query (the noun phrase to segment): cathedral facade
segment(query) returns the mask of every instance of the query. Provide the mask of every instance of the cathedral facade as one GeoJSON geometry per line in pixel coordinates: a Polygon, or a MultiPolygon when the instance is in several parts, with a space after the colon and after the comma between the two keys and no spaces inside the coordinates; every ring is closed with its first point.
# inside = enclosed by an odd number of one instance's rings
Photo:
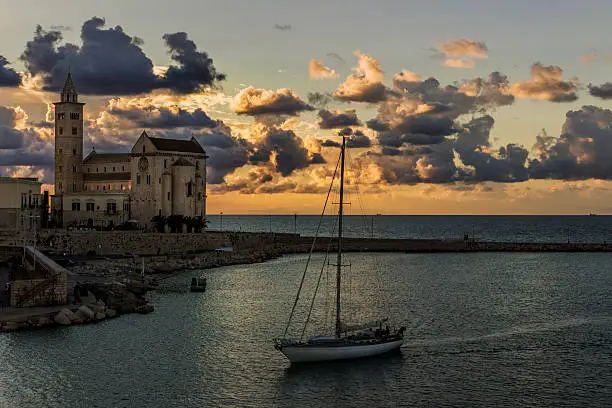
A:
{"type": "Polygon", "coordinates": [[[93,150],[83,159],[84,128],[83,123],[84,103],[80,103],[70,73],[61,94],[61,101],[55,103],[55,194],[52,198],[52,218],[65,227],[117,226],[129,221],[141,227],[150,226],[154,216],[206,217],[206,153],[196,139],[183,140],[151,137],[144,131],[128,153],[100,153],[93,150]]]}

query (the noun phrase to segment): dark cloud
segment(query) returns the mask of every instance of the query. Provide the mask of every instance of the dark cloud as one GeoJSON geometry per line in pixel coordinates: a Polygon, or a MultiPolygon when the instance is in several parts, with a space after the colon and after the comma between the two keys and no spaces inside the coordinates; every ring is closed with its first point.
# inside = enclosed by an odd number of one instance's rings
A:
{"type": "Polygon", "coordinates": [[[337,53],[333,52],[330,52],[325,55],[333,59],[337,62],[341,64],[345,64],[346,63],[344,59],[337,53]]]}
{"type": "Polygon", "coordinates": [[[606,100],[612,99],[612,82],[607,82],[599,86],[595,86],[591,84],[588,85],[589,92],[592,96],[606,100]]]}
{"type": "Polygon", "coordinates": [[[362,125],[358,118],[355,110],[350,109],[345,111],[340,111],[336,110],[331,112],[327,110],[320,110],[318,114],[321,120],[318,124],[321,129],[328,129],[341,128],[349,126],[357,126],[362,125]]]}
{"type": "Polygon", "coordinates": [[[566,120],[562,128],[561,135],[557,138],[545,135],[538,136],[533,150],[536,157],[529,162],[529,170],[532,178],[537,178],[573,180],[580,180],[592,178],[608,180],[612,179],[612,114],[610,110],[592,106],[585,106],[578,110],[570,111],[566,114],[566,120]]]}
{"type": "Polygon", "coordinates": [[[186,32],[178,32],[173,34],[165,34],[163,38],[170,51],[171,59],[179,64],[177,66],[171,65],[165,75],[165,87],[180,93],[189,93],[197,91],[201,88],[206,86],[213,87],[217,82],[226,79],[225,74],[217,73],[213,61],[206,52],[198,51],[195,43],[187,38],[186,32]]]}
{"type": "Polygon", "coordinates": [[[40,130],[33,128],[19,129],[15,128],[18,119],[22,119],[15,108],[0,106],[0,167],[5,167],[2,174],[11,175],[10,170],[15,166],[26,166],[34,170],[39,169],[43,169],[46,178],[44,182],[52,182],[52,172],[54,148],[52,139],[44,136],[40,130]]]}
{"type": "Polygon", "coordinates": [[[331,93],[326,93],[314,92],[312,93],[308,93],[308,100],[310,104],[318,108],[324,109],[333,99],[331,93]]]}
{"type": "Polygon", "coordinates": [[[251,144],[243,139],[219,132],[214,133],[205,133],[196,137],[202,146],[203,146],[209,157],[207,161],[207,182],[211,184],[218,184],[223,182],[226,175],[233,173],[234,171],[248,163],[249,157],[249,153],[252,149],[251,144]]]}
{"type": "Polygon", "coordinates": [[[270,90],[258,89],[251,87],[244,89],[235,97],[233,107],[234,113],[257,116],[258,115],[295,115],[303,111],[314,110],[314,107],[301,100],[293,90],[283,88],[276,91],[270,90]]]}
{"type": "Polygon", "coordinates": [[[292,28],[290,24],[276,24],[275,23],[274,28],[281,31],[288,31],[292,28]]]}
{"type": "Polygon", "coordinates": [[[528,151],[522,147],[515,144],[509,144],[505,147],[501,147],[496,155],[490,151],[490,144],[489,140],[490,132],[494,124],[494,120],[489,114],[479,118],[473,119],[458,136],[454,144],[454,148],[463,164],[473,169],[473,173],[467,178],[478,181],[513,182],[526,181],[529,177],[526,164],[528,151]]]}
{"type": "Polygon", "coordinates": [[[171,58],[179,65],[171,65],[163,78],[153,74],[153,64],[141,48],[143,42],[140,38],[127,35],[121,26],[105,29],[105,21],[97,16],[83,23],[81,31],[82,46],[71,44],[59,45],[63,38],[61,32],[56,30],[44,31],[41,26],[37,27],[34,38],[26,44],[26,49],[20,57],[31,74],[44,76],[44,90],[59,92],[62,88],[69,69],[79,92],[84,94],[107,95],[125,95],[147,93],[155,89],[164,88],[181,93],[193,92],[204,86],[214,86],[216,82],[224,79],[224,75],[216,73],[212,60],[203,52],[198,52],[194,43],[188,39],[185,33],[166,34],[163,38],[170,50],[171,58]]]}
{"type": "Polygon", "coordinates": [[[53,25],[49,27],[51,28],[49,29],[56,31],[71,31],[73,27],[61,25],[53,25]]]}
{"type": "Polygon", "coordinates": [[[144,108],[138,107],[129,110],[120,108],[111,108],[108,112],[116,117],[126,119],[130,121],[129,127],[147,128],[168,129],[186,127],[199,128],[204,127],[211,128],[218,125],[217,121],[211,119],[204,111],[199,108],[191,112],[179,108],[172,110],[170,108],[149,106],[144,108]]]}
{"type": "Polygon", "coordinates": [[[328,139],[321,143],[321,146],[326,147],[331,147],[340,148],[341,146],[342,145],[338,142],[328,139]]]}
{"type": "Polygon", "coordinates": [[[15,87],[21,85],[21,78],[19,74],[11,68],[7,66],[11,64],[9,62],[4,56],[0,55],[0,87],[15,87]]]}
{"type": "Polygon", "coordinates": [[[293,173],[294,170],[308,167],[311,161],[308,150],[304,146],[302,139],[297,136],[292,130],[282,130],[274,127],[269,129],[266,136],[262,141],[263,146],[269,151],[274,153],[274,164],[277,171],[283,176],[287,176],[293,173]]]}

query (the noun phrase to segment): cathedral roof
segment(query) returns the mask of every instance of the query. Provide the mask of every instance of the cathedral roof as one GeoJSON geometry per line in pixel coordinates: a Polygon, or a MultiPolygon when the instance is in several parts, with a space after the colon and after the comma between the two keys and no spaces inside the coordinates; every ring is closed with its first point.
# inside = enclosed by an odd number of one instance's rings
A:
{"type": "Polygon", "coordinates": [[[101,154],[93,151],[84,159],[83,164],[110,163],[124,163],[130,162],[131,158],[131,153],[111,153],[101,154]]]}
{"type": "Polygon", "coordinates": [[[182,158],[180,158],[171,165],[173,166],[191,166],[193,167],[194,165],[186,159],[181,157],[182,158]]]}
{"type": "Polygon", "coordinates": [[[166,151],[179,152],[196,153],[205,154],[204,150],[198,142],[193,139],[189,140],[168,139],[164,138],[160,138],[148,137],[158,151],[166,151]]]}

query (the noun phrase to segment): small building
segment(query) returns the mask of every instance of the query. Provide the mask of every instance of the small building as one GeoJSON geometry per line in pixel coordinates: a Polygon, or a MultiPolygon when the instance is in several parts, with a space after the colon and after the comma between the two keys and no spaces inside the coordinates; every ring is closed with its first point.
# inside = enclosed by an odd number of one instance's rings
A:
{"type": "Polygon", "coordinates": [[[0,177],[0,230],[19,231],[30,231],[40,226],[46,220],[46,216],[48,212],[48,204],[45,199],[45,195],[41,194],[42,183],[35,178],[20,178],[0,177]]]}

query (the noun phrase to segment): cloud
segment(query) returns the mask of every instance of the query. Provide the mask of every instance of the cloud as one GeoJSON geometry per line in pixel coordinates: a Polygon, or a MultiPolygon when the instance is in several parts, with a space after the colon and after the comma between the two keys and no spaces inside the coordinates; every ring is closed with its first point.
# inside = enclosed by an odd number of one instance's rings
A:
{"type": "Polygon", "coordinates": [[[592,64],[594,61],[596,57],[596,53],[595,52],[591,52],[593,53],[584,54],[580,56],[580,60],[588,66],[592,64]]]}
{"type": "Polygon", "coordinates": [[[607,82],[599,86],[595,86],[591,84],[588,85],[589,92],[592,96],[606,100],[612,99],[612,82],[607,82]]]}
{"type": "Polygon", "coordinates": [[[464,166],[469,167],[466,178],[473,181],[517,182],[528,180],[529,174],[525,166],[528,154],[527,150],[515,144],[509,144],[500,148],[497,152],[491,151],[489,139],[491,130],[494,124],[494,120],[489,114],[470,121],[454,142],[454,148],[464,166]]]}
{"type": "Polygon", "coordinates": [[[362,125],[358,118],[355,110],[349,109],[345,111],[340,111],[336,110],[331,112],[327,110],[320,110],[318,114],[321,120],[318,124],[321,129],[326,129],[343,128],[349,126],[357,126],[362,125]]]}
{"type": "Polygon", "coordinates": [[[11,65],[8,60],[0,54],[0,87],[15,87],[20,85],[22,81],[20,75],[15,71],[7,65],[11,65]]]}
{"type": "Polygon", "coordinates": [[[575,101],[578,97],[576,93],[578,89],[578,82],[574,79],[567,81],[562,81],[562,75],[563,71],[560,67],[552,65],[547,67],[538,62],[531,66],[531,72],[532,78],[527,81],[514,83],[511,88],[511,92],[517,97],[544,100],[554,102],[568,102],[575,101]]]}
{"type": "Polygon", "coordinates": [[[387,95],[387,90],[382,82],[384,79],[384,73],[378,61],[366,54],[356,51],[355,54],[358,58],[358,67],[353,69],[357,73],[349,75],[343,83],[339,85],[333,95],[336,99],[344,101],[376,103],[386,99],[387,95]]]}
{"type": "Polygon", "coordinates": [[[324,108],[330,103],[331,103],[333,98],[331,93],[310,92],[312,93],[308,93],[308,100],[310,104],[316,107],[320,108],[324,108]]]}
{"type": "Polygon", "coordinates": [[[610,110],[592,106],[585,106],[578,110],[570,111],[566,114],[566,120],[562,127],[561,135],[557,138],[543,134],[538,136],[533,149],[535,157],[529,164],[529,168],[532,178],[559,179],[567,180],[602,179],[608,180],[612,178],[612,114],[610,110]]]}
{"type": "Polygon", "coordinates": [[[283,31],[288,31],[292,28],[290,24],[281,24],[283,25],[276,23],[273,27],[278,30],[283,31]]]}
{"type": "Polygon", "coordinates": [[[271,90],[257,89],[251,86],[240,91],[234,99],[232,108],[234,112],[239,114],[254,115],[274,114],[281,115],[297,115],[300,111],[314,110],[314,108],[300,99],[293,90],[283,88],[275,91],[271,90]]]}
{"type": "Polygon", "coordinates": [[[28,126],[28,116],[22,109],[6,106],[0,106],[0,167],[4,175],[11,176],[21,171],[15,167],[28,167],[33,171],[45,175],[45,182],[52,182],[53,151],[53,130],[28,126]]]}
{"type": "Polygon", "coordinates": [[[337,53],[333,52],[330,52],[325,55],[332,58],[335,60],[335,61],[342,65],[346,63],[344,59],[337,53]]]}
{"type": "Polygon", "coordinates": [[[465,69],[474,68],[475,64],[474,60],[468,59],[447,59],[444,64],[446,67],[455,68],[463,68],[465,69]]]}
{"type": "Polygon", "coordinates": [[[437,41],[436,44],[436,54],[445,58],[446,58],[444,65],[452,68],[472,68],[476,65],[474,59],[488,59],[488,49],[485,43],[481,42],[475,42],[465,38],[460,38],[462,39],[450,40],[445,43],[437,41]]]}
{"type": "Polygon", "coordinates": [[[34,38],[26,43],[26,48],[21,57],[30,75],[43,77],[43,89],[56,92],[62,89],[69,67],[79,93],[98,95],[131,95],[151,92],[156,89],[164,88],[180,93],[194,92],[203,87],[213,87],[226,76],[217,73],[211,60],[206,53],[197,51],[195,44],[187,38],[185,33],[165,34],[163,38],[170,51],[171,58],[178,65],[170,65],[163,77],[157,76],[152,62],[142,49],[143,40],[126,34],[121,26],[105,29],[105,19],[94,17],[83,24],[81,31],[81,46],[68,43],[60,46],[63,37],[61,32],[56,30],[44,31],[41,26],[37,26],[34,38]]]}
{"type": "Polygon", "coordinates": [[[170,129],[187,127],[192,128],[211,128],[217,126],[217,121],[213,120],[201,109],[190,111],[174,107],[160,107],[150,106],[134,108],[127,107],[123,107],[117,104],[117,100],[110,100],[109,105],[108,114],[115,116],[119,121],[118,125],[123,128],[145,128],[170,129]]]}
{"type": "Polygon", "coordinates": [[[190,93],[195,92],[204,87],[213,87],[218,81],[222,81],[226,78],[225,74],[217,73],[213,61],[206,52],[198,51],[195,43],[187,38],[186,32],[179,32],[172,34],[166,34],[162,37],[170,51],[171,59],[179,65],[170,65],[165,75],[164,87],[168,88],[179,93],[190,93]]]}
{"type": "Polygon", "coordinates": [[[309,75],[310,79],[315,80],[337,78],[338,76],[337,72],[333,69],[327,67],[322,64],[321,60],[311,59],[309,65],[309,75]]]}
{"type": "MultiPolygon", "coordinates": [[[[345,136],[348,136],[346,143],[346,148],[368,148],[372,146],[371,139],[358,129],[354,133],[350,128],[345,132],[345,136]]],[[[340,148],[342,143],[332,140],[328,139],[320,143],[323,147],[327,147],[340,148]]]]}

